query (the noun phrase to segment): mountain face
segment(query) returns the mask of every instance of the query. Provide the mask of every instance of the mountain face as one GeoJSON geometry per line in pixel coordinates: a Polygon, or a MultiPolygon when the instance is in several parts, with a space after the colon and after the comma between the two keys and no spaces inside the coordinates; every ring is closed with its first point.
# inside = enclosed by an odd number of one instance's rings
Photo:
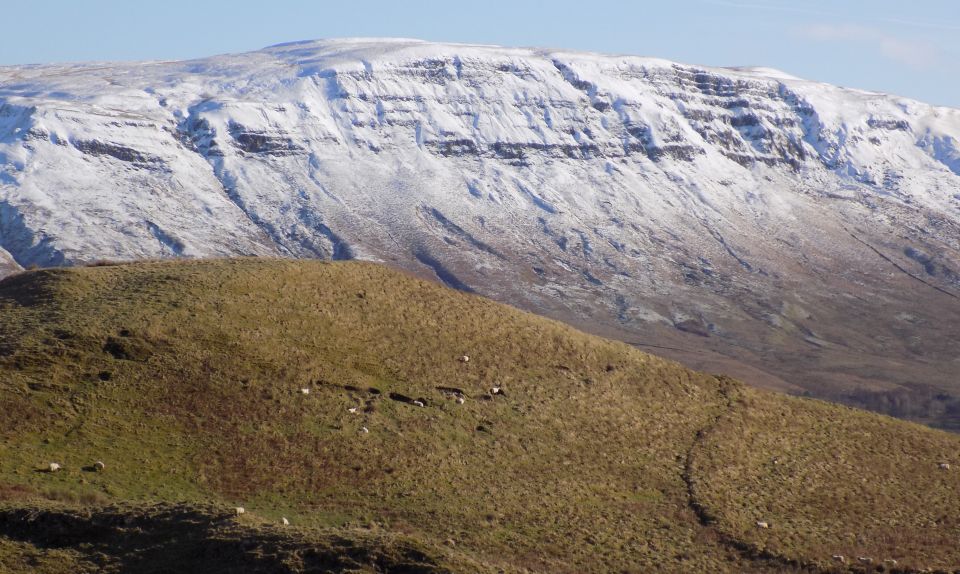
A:
{"type": "Polygon", "coordinates": [[[0,270],[117,259],[254,255],[383,261],[681,359],[696,367],[729,373],[756,384],[846,401],[925,422],[960,426],[960,245],[960,112],[900,98],[808,82],[767,69],[710,69],[645,58],[388,40],[343,40],[284,44],[253,53],[191,61],[0,68],[0,270]]]}

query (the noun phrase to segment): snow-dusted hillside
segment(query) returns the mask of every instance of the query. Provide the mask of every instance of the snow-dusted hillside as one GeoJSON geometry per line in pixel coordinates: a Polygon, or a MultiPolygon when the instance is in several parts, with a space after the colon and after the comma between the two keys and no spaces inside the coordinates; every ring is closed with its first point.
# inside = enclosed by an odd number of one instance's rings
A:
{"type": "Polygon", "coordinates": [[[925,398],[941,422],[960,415],[950,412],[960,341],[960,112],[900,98],[808,82],[766,69],[710,69],[645,58],[392,40],[343,40],[286,44],[247,54],[180,62],[0,68],[0,271],[7,251],[20,266],[164,256],[273,255],[381,260],[635,342],[706,368],[725,370],[762,384],[832,396],[860,387],[889,393],[860,399],[894,403],[899,394],[925,398]]]}

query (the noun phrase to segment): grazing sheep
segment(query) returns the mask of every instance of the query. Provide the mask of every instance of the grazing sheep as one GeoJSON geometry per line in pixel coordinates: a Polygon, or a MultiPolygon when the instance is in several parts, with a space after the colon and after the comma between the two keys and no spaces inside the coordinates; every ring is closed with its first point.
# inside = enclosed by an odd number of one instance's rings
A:
{"type": "Polygon", "coordinates": [[[469,362],[470,359],[469,356],[465,355],[463,355],[460,359],[461,362],[465,363],[469,362]]]}
{"type": "Polygon", "coordinates": [[[57,472],[61,470],[61,465],[55,462],[50,462],[48,468],[48,472],[52,473],[57,472]]]}
{"type": "Polygon", "coordinates": [[[846,561],[845,557],[842,555],[833,555],[832,558],[833,560],[841,563],[845,563],[846,561]]]}
{"type": "Polygon", "coordinates": [[[288,526],[290,523],[288,519],[284,517],[282,517],[281,520],[282,525],[284,526],[288,526]]]}
{"type": "Polygon", "coordinates": [[[412,404],[419,407],[425,407],[425,405],[422,401],[418,400],[414,400],[413,402],[412,400],[412,404]]]}
{"type": "Polygon", "coordinates": [[[898,561],[894,559],[886,559],[883,561],[885,564],[889,564],[895,566],[898,564],[898,561]]]}
{"type": "Polygon", "coordinates": [[[869,557],[858,557],[857,560],[862,563],[867,564],[871,564],[873,561],[873,559],[869,557]]]}
{"type": "Polygon", "coordinates": [[[770,524],[764,521],[757,521],[756,524],[757,527],[762,529],[766,529],[770,528],[770,524]]]}
{"type": "Polygon", "coordinates": [[[105,464],[101,461],[97,460],[93,465],[94,470],[97,472],[102,472],[105,468],[105,464]]]}
{"type": "Polygon", "coordinates": [[[461,404],[461,405],[465,403],[465,398],[461,396],[460,396],[456,398],[456,400],[457,404],[461,404]]]}
{"type": "Polygon", "coordinates": [[[366,427],[361,427],[360,431],[358,431],[362,434],[366,434],[369,433],[369,429],[366,427]]]}
{"type": "Polygon", "coordinates": [[[502,393],[502,391],[501,387],[497,386],[490,388],[489,394],[493,395],[497,395],[502,393]]]}
{"type": "Polygon", "coordinates": [[[951,466],[949,463],[945,463],[945,462],[939,464],[939,468],[942,470],[950,470],[951,466]]]}
{"type": "Polygon", "coordinates": [[[358,409],[357,407],[352,407],[348,409],[348,412],[353,413],[357,413],[358,409]]]}
{"type": "Polygon", "coordinates": [[[306,395],[310,394],[310,389],[308,388],[301,388],[300,390],[301,394],[306,395]]]}
{"type": "Polygon", "coordinates": [[[245,508],[241,507],[236,507],[235,510],[235,515],[238,516],[243,515],[245,512],[245,508]]]}

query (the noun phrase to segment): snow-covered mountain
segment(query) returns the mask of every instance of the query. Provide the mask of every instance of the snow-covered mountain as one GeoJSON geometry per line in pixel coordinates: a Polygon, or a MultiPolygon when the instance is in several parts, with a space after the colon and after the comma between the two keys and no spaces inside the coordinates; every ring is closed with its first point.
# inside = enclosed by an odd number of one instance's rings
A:
{"type": "Polygon", "coordinates": [[[0,271],[9,255],[20,266],[168,256],[277,255],[380,260],[639,344],[703,368],[724,370],[759,384],[855,401],[905,416],[960,422],[960,383],[953,374],[960,368],[960,112],[901,98],[804,81],[769,69],[712,69],[647,58],[394,40],[340,40],[286,44],[251,53],[180,62],[0,67],[0,271]]]}

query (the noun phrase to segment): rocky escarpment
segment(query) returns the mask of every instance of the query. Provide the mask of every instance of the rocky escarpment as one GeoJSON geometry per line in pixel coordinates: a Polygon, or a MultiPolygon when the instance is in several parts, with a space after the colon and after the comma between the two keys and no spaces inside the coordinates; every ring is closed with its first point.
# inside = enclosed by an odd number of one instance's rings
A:
{"type": "Polygon", "coordinates": [[[7,275],[20,270],[20,266],[16,262],[9,253],[2,249],[0,249],[0,275],[7,275]]]}
{"type": "Polygon", "coordinates": [[[959,425],[954,361],[958,353],[960,246],[960,112],[891,96],[846,90],[759,69],[712,69],[645,58],[385,40],[290,43],[247,54],[176,63],[0,69],[0,244],[19,265],[60,265],[101,259],[245,254],[381,260],[578,324],[690,362],[776,388],[871,404],[902,402],[897,396],[944,397],[910,417],[959,425]]]}

